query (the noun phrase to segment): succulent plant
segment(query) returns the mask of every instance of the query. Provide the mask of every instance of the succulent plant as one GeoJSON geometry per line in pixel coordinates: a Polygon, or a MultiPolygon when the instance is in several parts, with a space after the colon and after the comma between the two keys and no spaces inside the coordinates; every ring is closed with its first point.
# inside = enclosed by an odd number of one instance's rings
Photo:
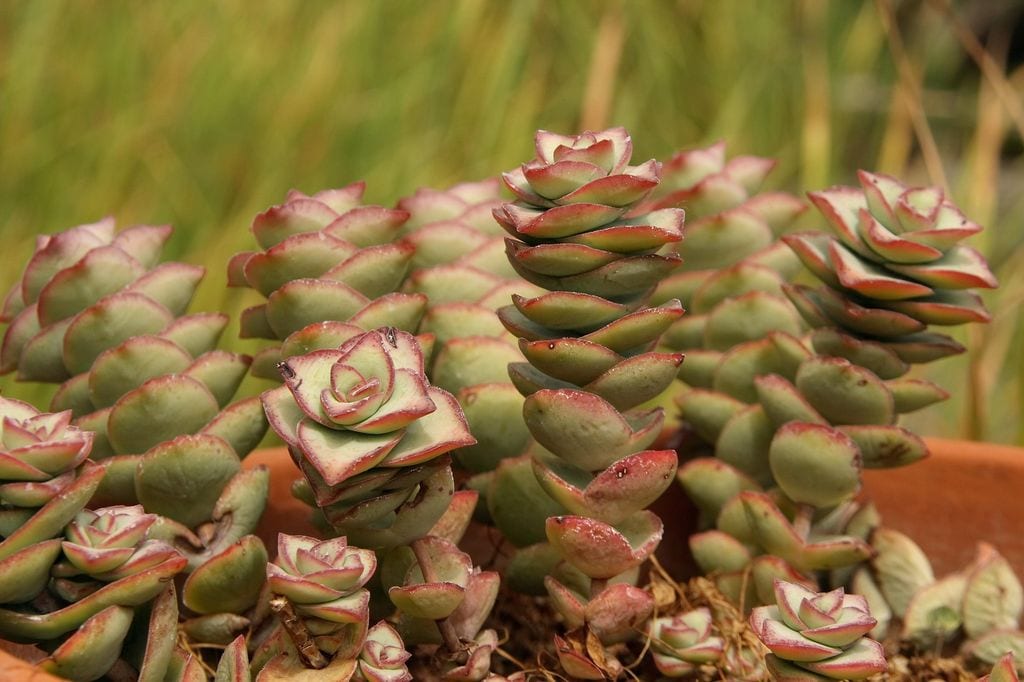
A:
{"type": "Polygon", "coordinates": [[[242,457],[260,441],[266,429],[258,401],[253,398],[230,402],[248,368],[249,357],[213,349],[228,319],[223,314],[184,314],[203,273],[203,268],[177,263],[157,264],[161,249],[172,232],[169,226],[134,226],[115,234],[112,218],[40,238],[22,276],[8,294],[0,320],[9,321],[0,355],[0,372],[18,371],[18,379],[62,383],[52,401],[51,410],[71,411],[77,426],[95,433],[92,456],[107,469],[99,500],[108,503],[133,504],[146,495],[146,482],[138,479],[140,456],[157,446],[194,433],[215,437],[242,457]]]}
{"type": "MultiPolygon", "coordinates": [[[[782,296],[781,283],[792,277],[799,268],[798,259],[777,240],[807,208],[796,196],[782,192],[760,192],[759,188],[776,164],[772,159],[741,155],[727,161],[723,142],[707,147],[680,151],[662,165],[661,181],[644,207],[651,209],[674,207],[686,209],[685,239],[675,246],[683,261],[678,270],[660,281],[652,297],[653,302],[659,303],[679,299],[689,313],[669,327],[662,340],[663,345],[676,350],[724,351],[723,330],[729,327],[729,305],[712,318],[711,313],[730,298],[756,291],[782,296]]],[[[746,304],[748,316],[752,307],[766,319],[779,314],[768,309],[781,307],[757,300],[746,304]]],[[[683,379],[690,374],[689,361],[679,368],[683,379]]],[[[702,353],[698,354],[702,367],[707,363],[702,353]]],[[[747,340],[759,338],[753,330],[747,340]]]]}
{"type": "MultiPolygon", "coordinates": [[[[852,534],[837,526],[822,534],[815,521],[850,506],[861,485],[861,469],[903,466],[928,455],[924,440],[897,424],[898,416],[944,399],[949,395],[931,382],[905,377],[911,363],[938,358],[943,354],[903,353],[900,348],[953,347],[922,331],[928,323],[954,324],[986,318],[982,316],[920,317],[911,336],[899,341],[887,332],[851,325],[828,306],[819,310],[809,303],[838,297],[892,320],[891,300],[869,303],[871,289],[850,272],[879,274],[883,259],[913,250],[911,238],[880,240],[880,217],[886,211],[921,217],[928,212],[941,226],[919,236],[926,241],[950,237],[949,245],[981,228],[953,229],[950,216],[961,214],[936,190],[907,190],[890,178],[861,173],[865,194],[844,187],[810,195],[836,229],[840,239],[816,233],[791,233],[781,237],[826,287],[815,291],[789,283],[762,264],[742,262],[712,275],[695,292],[690,305],[709,314],[703,327],[685,332],[691,348],[680,376],[691,388],[677,398],[683,418],[700,438],[714,444],[715,456],[731,471],[701,463],[680,471],[680,480],[690,494],[703,499],[705,523],[726,531],[697,538],[704,556],[715,556],[711,563],[736,565],[763,556],[779,557],[797,574],[775,576],[792,580],[822,570],[833,571],[834,584],[843,584],[854,565],[870,556],[865,522],[852,534]],[[868,242],[857,242],[859,224],[879,249],[870,268],[860,263],[868,242]],[[815,329],[806,337],[796,311],[815,329]],[[832,260],[811,258],[824,253],[839,254],[832,260]],[[783,299],[782,291],[795,303],[795,310],[783,299]],[[910,210],[914,204],[921,206],[921,216],[910,210]],[[712,504],[707,490],[718,490],[712,504]],[[921,202],[935,204],[928,211],[921,202]]],[[[979,273],[973,284],[995,284],[989,277],[979,273]]],[[[954,296],[976,301],[975,294],[961,291],[954,296]]],[[[916,277],[917,265],[900,277],[916,277]]],[[[957,254],[975,253],[957,245],[957,254]]],[[[931,311],[935,300],[921,299],[931,311]]],[[[982,263],[973,270],[988,272],[982,263]]],[[[898,262],[893,273],[904,272],[898,262]]],[[[968,280],[953,278],[965,287],[968,280]]]]}
{"type": "MultiPolygon", "coordinates": [[[[174,646],[176,631],[165,623],[177,623],[177,607],[174,588],[166,584],[187,566],[187,560],[167,543],[146,537],[158,517],[143,512],[141,506],[82,510],[66,528],[67,541],[57,541],[64,558],[51,566],[47,562],[36,566],[36,574],[49,589],[22,605],[0,609],[0,634],[6,638],[47,644],[52,653],[41,663],[41,669],[75,680],[95,680],[109,671],[127,651],[129,634],[135,621],[148,630],[149,644],[138,656],[141,669],[162,677],[167,667],[167,652],[174,646]],[[136,618],[135,608],[153,600],[148,619],[136,618]]],[[[5,574],[5,583],[13,587],[21,577],[16,569],[9,577],[5,574]]],[[[61,494],[67,494],[73,484],[61,494]]]]}
{"type": "Polygon", "coordinates": [[[267,301],[245,309],[241,317],[241,338],[269,339],[280,343],[262,350],[255,358],[252,373],[263,378],[280,380],[276,367],[280,361],[315,350],[334,348],[363,331],[388,326],[415,333],[428,301],[422,294],[398,293],[415,251],[414,246],[396,236],[409,215],[405,210],[359,205],[366,185],[360,181],[340,189],[326,190],[310,196],[292,189],[284,202],[256,216],[251,230],[262,251],[238,253],[228,266],[228,285],[256,289],[267,301]]]}
{"type": "Polygon", "coordinates": [[[701,665],[714,662],[723,655],[724,643],[721,638],[712,635],[712,614],[708,608],[704,607],[672,616],[659,617],[652,620],[649,629],[654,653],[653,658],[659,672],[666,677],[683,677],[692,673],[701,665]]]}
{"type": "Polygon", "coordinates": [[[512,269],[505,256],[504,233],[490,214],[505,201],[498,178],[472,183],[462,183],[444,191],[421,189],[397,204],[411,215],[404,227],[405,239],[416,247],[412,268],[405,289],[427,296],[429,304],[419,331],[435,335],[434,357],[428,364],[428,373],[433,383],[457,396],[478,444],[453,451],[457,463],[473,473],[491,472],[504,459],[524,454],[531,436],[520,418],[523,398],[509,380],[505,367],[510,363],[524,360],[514,338],[493,314],[515,294],[539,295],[543,291],[528,284],[512,269]]]}
{"type": "Polygon", "coordinates": [[[982,227],[968,220],[939,188],[909,187],[889,176],[861,171],[859,177],[861,188],[839,187],[809,195],[828,221],[834,234],[800,233],[784,238],[805,264],[826,286],[822,288],[791,287],[787,292],[810,324],[816,327],[835,327],[861,343],[851,344],[856,352],[893,356],[905,363],[927,362],[964,350],[949,337],[925,331],[929,325],[949,325],[988,321],[989,317],[979,296],[971,288],[993,288],[998,284],[979,252],[958,242],[981,231],[982,227]]]}
{"type": "Polygon", "coordinates": [[[536,136],[537,159],[503,176],[518,200],[495,211],[495,217],[512,237],[505,242],[511,264],[522,277],[550,292],[534,298],[513,297],[513,304],[498,311],[504,326],[520,338],[520,347],[529,362],[509,365],[511,380],[526,397],[523,413],[527,426],[540,446],[533,460],[537,479],[548,494],[571,513],[547,519],[547,538],[564,558],[589,577],[602,581],[635,567],[653,551],[661,537],[661,520],[643,509],[661,494],[675,466],[675,452],[646,449],[660,433],[663,411],[635,409],[658,394],[673,380],[682,356],[652,350],[663,330],[683,313],[677,300],[658,308],[643,307],[653,285],[680,263],[677,255],[660,253],[663,247],[681,238],[682,212],[673,208],[633,217],[630,212],[658,183],[658,163],[652,160],[639,166],[628,166],[633,142],[623,128],[569,137],[541,131],[536,136]]]}
{"type": "Polygon", "coordinates": [[[398,632],[387,621],[381,621],[368,630],[365,643],[360,653],[354,679],[369,682],[408,682],[413,679],[405,663],[410,657],[398,632]]]}
{"type": "Polygon", "coordinates": [[[331,659],[354,659],[363,647],[368,629],[370,594],[364,587],[376,570],[377,562],[373,552],[350,546],[345,537],[322,541],[310,537],[279,534],[278,555],[274,562],[267,564],[267,579],[269,590],[277,597],[271,603],[300,656],[312,668],[325,668],[331,659]]]}
{"type": "Polygon", "coordinates": [[[1010,643],[1021,637],[1017,630],[1024,607],[1024,589],[1007,560],[991,545],[980,542],[972,563],[936,580],[930,561],[920,547],[904,534],[882,526],[872,533],[871,541],[875,554],[870,563],[870,571],[863,569],[855,576],[853,586],[865,595],[872,609],[900,621],[900,639],[924,647],[940,646],[959,638],[966,640],[966,647],[978,658],[992,665],[1002,652],[996,642],[1010,643]]]}
{"type": "Polygon", "coordinates": [[[88,502],[100,484],[104,472],[87,460],[93,443],[93,434],[70,425],[71,413],[41,413],[30,404],[0,396],[0,538],[0,569],[5,577],[4,586],[0,590],[0,603],[14,603],[30,600],[44,588],[50,566],[60,554],[60,542],[55,539],[88,502]]]}
{"type": "Polygon", "coordinates": [[[1015,657],[1012,652],[1008,652],[1001,657],[994,665],[989,675],[979,678],[978,682],[1019,682],[1019,677],[1015,665],[1015,657]]]}
{"type": "Polygon", "coordinates": [[[774,680],[789,682],[840,679],[863,679],[887,669],[886,661],[880,643],[865,636],[876,624],[863,597],[845,593],[841,588],[827,593],[816,593],[794,584],[779,580],[775,582],[776,605],[756,607],[750,615],[750,626],[772,653],[766,659],[774,680]]]}
{"type": "Polygon", "coordinates": [[[457,401],[449,393],[428,384],[424,372],[423,354],[416,338],[406,332],[385,328],[362,333],[334,350],[319,350],[287,360],[280,366],[285,385],[263,393],[262,399],[270,424],[287,444],[306,481],[299,493],[320,508],[333,528],[365,546],[376,548],[400,546],[426,534],[447,507],[453,490],[453,478],[444,453],[474,442],[457,401]]]}

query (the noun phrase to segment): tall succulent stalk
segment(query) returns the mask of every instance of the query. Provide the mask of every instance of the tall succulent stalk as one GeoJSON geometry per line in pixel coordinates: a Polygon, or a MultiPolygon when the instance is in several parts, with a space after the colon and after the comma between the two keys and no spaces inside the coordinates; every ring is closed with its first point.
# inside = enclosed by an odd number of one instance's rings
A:
{"type": "Polygon", "coordinates": [[[658,183],[660,165],[652,160],[638,166],[629,166],[633,142],[622,127],[573,137],[541,131],[536,136],[536,158],[503,178],[518,200],[495,211],[495,217],[508,233],[506,249],[512,267],[525,279],[549,292],[532,298],[513,296],[513,305],[498,310],[501,321],[515,335],[528,362],[509,364],[509,377],[526,398],[522,414],[537,444],[532,464],[539,485],[570,513],[546,519],[547,540],[567,563],[590,579],[589,595],[577,595],[552,577],[547,587],[574,624],[601,620],[597,612],[585,613],[586,601],[599,609],[604,591],[622,605],[620,623],[604,623],[605,640],[615,641],[631,619],[643,620],[652,605],[626,585],[608,586],[608,580],[638,566],[654,551],[662,536],[662,520],[646,509],[669,484],[677,462],[673,451],[647,449],[661,433],[664,411],[639,407],[662,392],[673,381],[684,356],[654,350],[663,331],[684,312],[677,300],[653,309],[645,305],[654,285],[679,265],[680,257],[663,249],[681,238],[683,212],[669,208],[640,215],[635,209],[658,183]]]}
{"type": "MultiPolygon", "coordinates": [[[[979,253],[958,243],[979,230],[936,188],[908,188],[892,177],[861,172],[861,188],[839,187],[809,195],[833,232],[798,232],[782,237],[823,286],[781,285],[812,332],[777,328],[759,339],[736,345],[707,358],[707,369],[690,376],[703,389],[686,394],[681,402],[684,416],[699,434],[715,443],[716,460],[694,460],[680,470],[679,478],[715,529],[691,538],[691,547],[705,569],[729,573],[752,568],[756,601],[769,601],[771,580],[809,581],[816,572],[843,569],[831,577],[839,583],[849,577],[848,568],[871,555],[867,534],[879,521],[872,510],[853,501],[861,485],[860,469],[903,466],[928,455],[924,440],[897,424],[898,416],[946,398],[948,394],[932,383],[906,376],[913,364],[933,361],[964,350],[948,336],[928,330],[930,325],[954,325],[989,319],[973,287],[995,287],[995,280],[979,253]]],[[[765,316],[766,327],[781,321],[791,326],[791,313],[765,316]]]]}

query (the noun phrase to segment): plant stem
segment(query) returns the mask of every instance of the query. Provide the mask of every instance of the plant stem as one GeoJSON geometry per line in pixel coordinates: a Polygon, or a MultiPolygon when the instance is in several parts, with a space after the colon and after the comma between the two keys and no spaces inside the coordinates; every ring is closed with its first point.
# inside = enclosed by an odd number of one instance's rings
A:
{"type": "Polygon", "coordinates": [[[815,509],[812,505],[806,504],[800,504],[797,508],[792,524],[794,529],[802,540],[806,540],[809,534],[812,521],[815,509]]]}
{"type": "MultiPolygon", "coordinates": [[[[421,539],[412,542],[410,546],[420,567],[425,581],[429,583],[434,582],[442,582],[435,572],[432,564],[421,539]]],[[[452,624],[446,618],[435,621],[446,647],[453,655],[457,655],[464,650],[452,624]]]]}
{"type": "Polygon", "coordinates": [[[604,579],[592,578],[590,585],[590,598],[592,599],[605,590],[608,584],[608,579],[604,579]]]}
{"type": "Polygon", "coordinates": [[[296,612],[287,598],[281,595],[276,595],[271,599],[269,604],[271,609],[277,616],[285,630],[295,645],[297,650],[305,665],[315,669],[324,669],[329,662],[316,645],[312,634],[296,612]]]}

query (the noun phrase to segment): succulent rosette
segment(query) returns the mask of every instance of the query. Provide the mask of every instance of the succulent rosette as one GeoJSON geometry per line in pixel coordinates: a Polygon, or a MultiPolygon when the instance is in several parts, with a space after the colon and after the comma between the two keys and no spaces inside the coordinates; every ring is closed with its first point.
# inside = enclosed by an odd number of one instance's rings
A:
{"type": "Polygon", "coordinates": [[[785,240],[825,288],[792,287],[787,292],[806,318],[814,327],[834,327],[858,342],[852,346],[895,356],[905,363],[929,362],[964,350],[948,336],[927,331],[929,325],[945,326],[990,320],[980,297],[971,288],[996,288],[997,282],[980,252],[960,243],[983,228],[967,219],[938,187],[908,187],[891,176],[860,171],[861,188],[839,187],[809,195],[831,227],[832,235],[818,232],[792,234],[785,240]]]}
{"type": "Polygon", "coordinates": [[[89,455],[92,448],[94,434],[71,425],[72,412],[42,413],[29,404],[0,396],[0,503],[13,507],[36,508],[44,505],[76,478],[76,471],[89,455]]]}
{"type": "Polygon", "coordinates": [[[108,582],[129,576],[173,558],[179,557],[180,553],[164,541],[148,539],[149,530],[158,519],[156,515],[146,513],[141,505],[108,507],[95,510],[84,509],[67,528],[65,532],[67,539],[62,544],[62,549],[68,563],[55,568],[55,575],[70,576],[81,573],[97,580],[108,582]]]}
{"type": "Polygon", "coordinates": [[[363,645],[368,626],[370,594],[364,587],[376,570],[377,562],[373,551],[350,546],[345,536],[323,541],[308,537],[279,534],[278,555],[274,562],[267,564],[267,580],[270,591],[289,600],[313,636],[320,651],[342,657],[353,657],[363,645]]]}
{"type": "Polygon", "coordinates": [[[224,314],[185,314],[204,269],[180,263],[158,263],[161,250],[171,233],[170,226],[133,226],[116,233],[111,218],[95,224],[79,226],[55,235],[41,237],[21,277],[8,294],[0,319],[9,322],[0,351],[0,372],[18,371],[18,379],[61,383],[50,406],[55,411],[71,410],[76,426],[95,433],[92,454],[108,471],[100,492],[102,502],[134,503],[138,500],[134,478],[142,453],[182,435],[205,434],[225,440],[238,455],[245,455],[259,442],[266,430],[257,399],[231,400],[249,367],[250,357],[213,349],[228,320],[224,314]]]}
{"type": "Polygon", "coordinates": [[[654,661],[660,673],[667,677],[682,677],[693,673],[700,665],[714,662],[722,656],[724,648],[724,640],[712,634],[712,617],[709,608],[703,607],[673,616],[660,617],[652,620],[649,627],[649,633],[652,640],[654,661]]]}
{"type": "Polygon", "coordinates": [[[320,350],[292,358],[280,366],[285,385],[263,393],[262,400],[272,428],[284,439],[307,480],[309,494],[335,528],[350,535],[360,532],[359,543],[375,547],[406,543],[425,534],[445,509],[452,492],[451,470],[440,457],[451,450],[474,442],[457,401],[449,393],[428,384],[424,372],[423,355],[417,339],[407,332],[386,328],[363,333],[334,350],[320,350]],[[418,490],[427,497],[405,507],[418,490]]]}
{"type": "Polygon", "coordinates": [[[365,643],[359,655],[357,666],[353,679],[365,682],[410,682],[413,678],[408,669],[406,663],[411,655],[406,649],[399,633],[386,621],[380,621],[368,630],[365,643]]]}
{"type": "Polygon", "coordinates": [[[494,313],[514,293],[539,295],[543,290],[534,290],[512,269],[505,255],[504,233],[490,214],[505,201],[498,178],[461,184],[443,191],[422,188],[397,204],[411,215],[404,228],[407,240],[416,246],[412,270],[404,289],[428,296],[429,305],[419,330],[437,337],[433,358],[427,365],[433,383],[458,397],[478,444],[452,452],[457,461],[472,472],[491,472],[503,459],[523,454],[531,439],[521,419],[523,397],[508,380],[506,365],[524,360],[514,337],[502,325],[494,313]]]}
{"type": "Polygon", "coordinates": [[[797,681],[864,679],[886,670],[887,666],[881,644],[865,636],[876,625],[864,597],[845,593],[841,588],[830,592],[817,593],[779,579],[775,584],[776,605],[757,607],[751,612],[750,625],[759,638],[773,653],[766,659],[774,680],[797,681]]]}
{"type": "Polygon", "coordinates": [[[93,434],[71,425],[71,412],[41,413],[29,404],[0,396],[0,539],[0,574],[4,575],[0,592],[0,603],[19,603],[30,600],[43,590],[48,580],[50,568],[60,555],[60,540],[55,538],[87,503],[99,485],[104,473],[86,461],[93,442],[93,434]]]}
{"type": "Polygon", "coordinates": [[[279,341],[257,354],[252,369],[253,375],[278,380],[277,362],[317,349],[334,348],[365,330],[387,325],[415,333],[426,308],[427,299],[422,294],[397,292],[409,269],[416,247],[397,236],[409,213],[403,210],[359,205],[366,184],[359,182],[342,188],[322,191],[311,196],[292,190],[284,202],[256,216],[251,229],[261,251],[245,251],[234,256],[228,266],[228,286],[253,288],[267,300],[242,311],[240,337],[279,341]]]}

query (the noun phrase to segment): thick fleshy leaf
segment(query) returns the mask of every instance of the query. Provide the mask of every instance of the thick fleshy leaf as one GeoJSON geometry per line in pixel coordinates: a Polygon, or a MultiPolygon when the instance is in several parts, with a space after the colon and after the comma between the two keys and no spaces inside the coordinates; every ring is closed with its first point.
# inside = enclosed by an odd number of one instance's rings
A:
{"type": "Polygon", "coordinates": [[[991,317],[979,296],[971,291],[937,291],[934,295],[918,299],[887,302],[882,305],[886,307],[914,318],[926,324],[945,325],[958,325],[973,322],[989,322],[991,317]]]}
{"type": "Polygon", "coordinates": [[[569,563],[589,577],[598,579],[614,577],[642,563],[654,550],[661,540],[663,529],[661,520],[653,513],[645,510],[638,513],[614,527],[596,520],[577,516],[557,516],[549,518],[546,523],[547,538],[569,563]]]}
{"type": "Polygon", "coordinates": [[[610,263],[622,257],[615,253],[579,244],[565,243],[555,243],[530,246],[511,239],[505,239],[508,258],[514,259],[519,266],[539,275],[554,277],[562,277],[581,274],[610,263]]]}
{"type": "Polygon", "coordinates": [[[45,588],[50,576],[50,568],[61,553],[61,540],[53,539],[39,542],[14,553],[0,561],[0,571],[5,577],[0,589],[0,604],[22,603],[32,600],[45,588]]]}
{"type": "Polygon", "coordinates": [[[691,535],[688,540],[690,550],[698,566],[703,573],[738,571],[744,569],[749,563],[752,557],[749,549],[737,539],[728,534],[718,530],[711,530],[691,535]]]}
{"type": "Polygon", "coordinates": [[[966,576],[961,573],[953,573],[929,585],[923,587],[916,592],[908,604],[902,619],[901,638],[913,641],[922,646],[934,646],[939,645],[952,638],[962,625],[962,602],[967,582],[966,576]]]}
{"type": "Polygon", "coordinates": [[[525,547],[545,541],[544,526],[546,518],[568,512],[563,507],[547,494],[537,481],[530,456],[505,459],[498,466],[485,495],[489,512],[495,524],[515,547],[525,547]]]}
{"type": "Polygon", "coordinates": [[[307,418],[298,423],[296,431],[297,442],[305,457],[316,469],[328,485],[333,486],[380,463],[403,438],[403,430],[381,434],[363,434],[350,431],[339,431],[325,427],[307,418]]]}
{"type": "MultiPolygon", "coordinates": [[[[926,285],[890,274],[888,270],[868,262],[834,240],[829,246],[829,257],[840,283],[844,287],[870,299],[883,300],[899,300],[931,295],[934,289],[926,285]]],[[[909,266],[898,266],[889,263],[889,268],[900,269],[909,266]]]]}
{"type": "Polygon", "coordinates": [[[293,235],[301,233],[318,231],[332,222],[339,214],[326,204],[312,198],[291,198],[286,203],[272,207],[255,217],[252,224],[252,231],[261,248],[269,249],[293,235]]]}
{"type": "Polygon", "coordinates": [[[116,662],[121,652],[121,647],[131,625],[134,613],[132,609],[121,606],[109,606],[89,619],[44,661],[40,665],[41,670],[75,680],[93,680],[102,677],[116,662]]]}
{"type": "Polygon", "coordinates": [[[801,332],[800,322],[789,303],[780,297],[762,291],[754,291],[728,300],[719,305],[708,315],[704,330],[704,347],[714,350],[725,351],[739,344],[761,338],[773,331],[783,332],[792,336],[799,336],[801,332]]]}
{"type": "Polygon", "coordinates": [[[134,336],[160,333],[174,318],[167,308],[142,294],[130,292],[122,292],[108,296],[75,317],[68,328],[63,339],[64,364],[73,375],[88,371],[95,360],[103,351],[112,348],[134,336]]]}
{"type": "Polygon", "coordinates": [[[557,239],[579,234],[605,225],[618,218],[624,213],[624,209],[595,203],[574,203],[542,211],[513,204],[507,204],[496,211],[496,217],[511,229],[513,235],[521,234],[533,238],[557,239]]]}
{"type": "Polygon", "coordinates": [[[436,407],[435,411],[411,423],[405,430],[400,442],[390,450],[380,465],[384,467],[405,467],[423,463],[457,448],[473,445],[476,441],[471,434],[459,404],[452,395],[436,387],[428,386],[429,397],[436,407]]]}
{"type": "Polygon", "coordinates": [[[889,268],[921,282],[931,287],[948,289],[995,288],[998,284],[985,259],[976,249],[963,246],[957,246],[947,252],[941,259],[928,263],[915,265],[901,264],[890,264],[889,268]]]}
{"type": "Polygon", "coordinates": [[[160,337],[173,341],[182,347],[194,358],[214,348],[220,336],[230,320],[227,315],[220,313],[199,313],[178,318],[159,333],[160,337]]]}
{"type": "Polygon", "coordinates": [[[515,306],[524,316],[538,324],[554,330],[591,329],[611,322],[630,312],[632,307],[626,305],[612,302],[600,297],[576,292],[550,292],[531,300],[515,294],[512,299],[515,306]]]}
{"type": "Polygon", "coordinates": [[[586,604],[585,615],[587,626],[605,643],[612,644],[626,641],[633,638],[652,614],[655,605],[652,596],[646,590],[627,584],[618,583],[609,586],[586,604]]]}
{"type": "Polygon", "coordinates": [[[757,482],[739,470],[716,458],[701,457],[688,461],[679,467],[676,477],[688,495],[707,518],[715,518],[725,503],[743,490],[759,490],[757,482]]]}
{"type": "Polygon", "coordinates": [[[726,424],[747,405],[741,401],[721,393],[699,389],[692,389],[679,395],[675,399],[676,404],[680,409],[682,418],[707,442],[714,443],[718,438],[726,424]]]}
{"type": "Polygon", "coordinates": [[[582,386],[594,380],[624,360],[622,356],[602,345],[580,338],[569,338],[541,340],[531,342],[521,339],[519,345],[525,358],[536,368],[554,378],[582,386]]]}
{"type": "Polygon", "coordinates": [[[584,335],[583,339],[599,344],[619,353],[624,353],[644,346],[660,337],[671,324],[682,316],[684,311],[678,300],[672,300],[661,306],[642,309],[624,316],[591,333],[584,335]]]}
{"type": "Polygon", "coordinates": [[[209,422],[219,411],[216,399],[202,383],[184,375],[166,375],[149,380],[136,389],[124,395],[112,408],[108,419],[107,436],[118,454],[139,454],[159,443],[170,440],[180,435],[195,433],[209,422]]]}
{"type": "Polygon", "coordinates": [[[770,245],[774,238],[770,227],[756,215],[741,209],[737,209],[715,214],[687,223],[684,229],[684,238],[678,248],[684,262],[683,270],[691,270],[696,268],[714,270],[730,266],[745,256],[750,255],[770,245]]]}
{"type": "Polygon", "coordinates": [[[676,269],[682,261],[674,254],[663,255],[649,254],[623,257],[597,268],[580,274],[561,277],[541,275],[527,269],[514,259],[510,261],[517,273],[529,282],[548,290],[575,291],[615,299],[627,299],[637,295],[652,287],[669,273],[676,269]]]}
{"type": "Polygon", "coordinates": [[[772,477],[768,452],[776,429],[762,407],[756,404],[745,407],[726,422],[721,431],[715,445],[715,453],[717,457],[746,473],[763,485],[771,485],[772,477]]]}
{"type": "Polygon", "coordinates": [[[871,543],[876,553],[872,560],[872,564],[879,587],[896,615],[900,617],[904,615],[913,595],[922,588],[934,582],[935,578],[929,561],[921,549],[907,536],[897,531],[883,527],[875,530],[871,538],[871,543]]]}
{"type": "Polygon", "coordinates": [[[895,404],[892,394],[881,380],[868,370],[857,366],[842,358],[814,357],[802,363],[796,377],[795,385],[810,405],[833,424],[892,424],[895,420],[895,404]]]}
{"type": "Polygon", "coordinates": [[[650,161],[627,172],[595,179],[557,199],[556,203],[569,205],[584,202],[594,202],[610,206],[627,207],[639,201],[651,191],[658,183],[658,169],[656,161],[650,161]]]}
{"type": "Polygon", "coordinates": [[[268,297],[266,312],[267,321],[277,338],[282,338],[311,324],[326,320],[349,320],[369,302],[368,298],[343,283],[325,279],[301,279],[291,281],[279,288],[268,297]]]}
{"type": "Polygon", "coordinates": [[[137,388],[150,379],[163,375],[183,372],[192,363],[192,357],[180,346],[172,341],[156,336],[134,336],[121,344],[102,353],[96,360],[87,376],[90,403],[97,409],[111,406],[123,395],[137,388]]]}
{"type": "Polygon", "coordinates": [[[543,390],[531,395],[524,404],[524,418],[531,432],[538,442],[570,463],[588,471],[603,469],[623,456],[645,449],[657,435],[664,417],[660,410],[627,416],[623,415],[604,399],[588,392],[563,389],[559,390],[543,390]]]}
{"type": "Polygon", "coordinates": [[[791,422],[780,427],[772,440],[768,457],[773,476],[787,497],[796,502],[824,508],[831,507],[852,497],[860,489],[861,453],[855,442],[840,431],[818,424],[791,422]]]}
{"type": "Polygon", "coordinates": [[[247,535],[238,542],[230,546],[220,553],[211,557],[189,575],[182,589],[183,602],[190,610],[203,614],[227,612],[242,613],[254,605],[264,584],[268,556],[262,542],[256,536],[247,535]]]}
{"type": "Polygon", "coordinates": [[[882,672],[886,671],[888,667],[881,644],[869,638],[864,637],[837,656],[824,660],[802,664],[808,669],[833,679],[863,679],[882,672]]]}
{"type": "Polygon", "coordinates": [[[486,337],[453,338],[440,350],[435,361],[432,376],[433,383],[449,392],[456,393],[474,386],[486,383],[504,383],[507,379],[507,368],[509,363],[520,362],[522,357],[513,344],[503,339],[486,337]]]}
{"type": "Polygon", "coordinates": [[[792,421],[827,425],[828,423],[804,398],[792,383],[778,375],[771,374],[755,378],[757,398],[769,419],[776,428],[792,421]]]}
{"type": "Polygon", "coordinates": [[[833,328],[820,328],[811,333],[811,340],[815,351],[821,355],[845,358],[853,364],[870,370],[881,379],[894,379],[904,375],[909,369],[909,364],[902,360],[893,350],[879,343],[858,339],[833,328]]]}
{"type": "Polygon", "coordinates": [[[409,215],[407,211],[376,206],[358,206],[347,210],[324,229],[326,233],[332,236],[352,243],[361,248],[366,248],[391,242],[395,239],[409,215]]]}
{"type": "Polygon", "coordinates": [[[862,464],[866,468],[884,468],[904,466],[924,458],[929,454],[927,446],[921,438],[905,428],[889,425],[861,425],[859,426],[845,426],[838,428],[853,440],[860,451],[862,464]]]}
{"type": "Polygon", "coordinates": [[[142,265],[122,250],[114,246],[94,248],[73,265],[57,272],[40,292],[38,300],[38,313],[40,324],[45,327],[76,314],[108,295],[119,291],[143,274],[144,269],[142,265]]]}
{"type": "Polygon", "coordinates": [[[550,495],[572,513],[597,519],[612,524],[621,522],[637,511],[651,505],[670,484],[677,460],[675,452],[671,450],[647,450],[623,457],[591,479],[581,470],[568,466],[556,457],[539,455],[534,458],[534,468],[538,481],[550,495]]]}
{"type": "Polygon", "coordinates": [[[318,278],[333,267],[355,253],[357,249],[354,245],[318,231],[300,233],[291,236],[264,252],[255,254],[246,260],[243,272],[246,283],[266,297],[289,281],[306,278],[318,278]]]}
{"type": "Polygon", "coordinates": [[[240,469],[240,461],[226,441],[211,435],[189,435],[162,442],[142,455],[135,473],[135,488],[139,501],[149,510],[180,522],[190,528],[209,520],[223,488],[240,469]]]}
{"type": "Polygon", "coordinates": [[[627,359],[606,371],[594,380],[586,384],[583,388],[603,398],[619,410],[628,410],[658,396],[673,382],[684,359],[684,355],[680,353],[644,353],[627,359]]]}
{"type": "Polygon", "coordinates": [[[1012,628],[1016,626],[1024,609],[1024,591],[1009,562],[991,545],[980,543],[975,565],[968,578],[963,601],[963,626],[969,638],[977,638],[993,630],[1012,628]]]}

